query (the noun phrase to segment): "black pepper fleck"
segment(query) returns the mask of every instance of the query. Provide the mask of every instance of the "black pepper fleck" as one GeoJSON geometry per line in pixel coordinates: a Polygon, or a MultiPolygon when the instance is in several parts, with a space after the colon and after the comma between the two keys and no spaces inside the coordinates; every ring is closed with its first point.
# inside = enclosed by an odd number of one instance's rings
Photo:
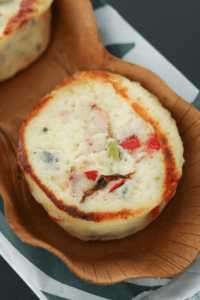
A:
{"type": "Polygon", "coordinates": [[[43,132],[47,132],[48,130],[47,126],[46,128],[45,126],[43,129],[43,132]]]}
{"type": "Polygon", "coordinates": [[[107,185],[108,183],[104,178],[100,178],[97,183],[97,186],[99,186],[103,187],[107,185]]]}

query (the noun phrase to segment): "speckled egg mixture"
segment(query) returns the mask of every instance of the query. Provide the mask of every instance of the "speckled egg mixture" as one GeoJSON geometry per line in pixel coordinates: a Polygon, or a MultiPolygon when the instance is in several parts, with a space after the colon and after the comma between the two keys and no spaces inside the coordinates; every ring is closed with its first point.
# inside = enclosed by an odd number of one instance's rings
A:
{"type": "Polygon", "coordinates": [[[46,11],[51,4],[52,0],[39,1],[31,0],[33,1],[23,0],[4,0],[0,2],[0,82],[11,77],[17,72],[27,66],[33,61],[41,55],[44,51],[46,49],[50,33],[50,11],[46,11]]]}
{"type": "Polygon", "coordinates": [[[18,11],[19,11],[20,7],[21,0],[1,0],[0,3],[0,37],[4,35],[5,30],[10,19],[15,15],[17,15],[18,11]]]}
{"type": "MultiPolygon", "coordinates": [[[[28,133],[26,137],[26,147],[29,157],[30,164],[34,167],[35,174],[55,195],[59,199],[63,199],[68,205],[75,204],[86,211],[105,210],[113,209],[113,200],[117,209],[138,207],[139,202],[141,206],[147,197],[150,202],[158,194],[164,181],[165,171],[163,157],[157,136],[152,126],[143,120],[121,96],[114,93],[111,85],[104,86],[102,90],[100,84],[93,83],[85,86],[83,90],[73,87],[55,99],[50,100],[44,111],[42,108],[37,116],[30,122],[28,133]]],[[[135,89],[139,88],[139,84],[134,82],[135,89]]]]}
{"type": "Polygon", "coordinates": [[[40,52],[43,51],[44,46],[46,46],[46,41],[44,44],[44,31],[45,25],[43,21],[39,19],[33,19],[28,22],[25,27],[24,27],[19,31],[11,34],[2,45],[0,43],[0,80],[4,79],[5,73],[13,74],[27,61],[36,57],[37,57],[40,52]]]}

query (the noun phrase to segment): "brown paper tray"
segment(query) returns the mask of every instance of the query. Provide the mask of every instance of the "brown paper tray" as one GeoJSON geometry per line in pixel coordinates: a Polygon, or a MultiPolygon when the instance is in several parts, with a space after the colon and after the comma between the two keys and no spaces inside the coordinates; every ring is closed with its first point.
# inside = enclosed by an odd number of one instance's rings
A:
{"type": "Polygon", "coordinates": [[[6,219],[11,227],[21,240],[35,246],[40,246],[60,257],[73,272],[83,279],[97,284],[110,284],[131,278],[140,278],[147,277],[162,278],[171,277],[183,271],[193,262],[200,250],[200,173],[199,169],[200,163],[200,113],[192,106],[182,99],[167,86],[162,79],[147,69],[118,59],[109,54],[102,45],[98,36],[92,8],[89,0],[56,0],[53,6],[53,31],[49,48],[41,58],[31,66],[13,78],[0,85],[0,148],[0,191],[4,199],[6,219]],[[68,76],[79,70],[90,70],[104,70],[123,75],[132,80],[137,80],[146,88],[158,97],[163,105],[170,111],[177,122],[179,131],[184,143],[184,155],[185,161],[183,175],[178,187],[176,194],[159,217],[147,227],[141,231],[124,239],[104,242],[96,241],[83,242],[69,235],[65,231],[49,218],[43,208],[34,200],[29,191],[26,182],[19,176],[16,164],[16,153],[19,128],[23,121],[31,112],[35,104],[68,76]]]}

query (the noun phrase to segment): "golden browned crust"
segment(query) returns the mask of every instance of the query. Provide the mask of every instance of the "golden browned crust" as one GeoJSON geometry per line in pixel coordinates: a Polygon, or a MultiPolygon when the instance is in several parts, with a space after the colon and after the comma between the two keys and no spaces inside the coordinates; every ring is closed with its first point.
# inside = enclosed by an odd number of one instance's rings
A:
{"type": "Polygon", "coordinates": [[[163,154],[164,158],[165,168],[165,183],[164,181],[165,188],[164,186],[165,191],[162,196],[165,201],[168,202],[171,198],[175,192],[176,190],[177,185],[180,180],[180,177],[177,171],[176,166],[175,160],[172,149],[171,148],[168,142],[167,136],[161,131],[159,127],[156,123],[148,114],[144,109],[144,108],[135,103],[133,104],[132,105],[133,109],[146,121],[150,123],[153,127],[157,135],[159,142],[161,146],[161,150],[163,154]]]}
{"type": "Polygon", "coordinates": [[[37,0],[22,0],[20,4],[20,8],[17,14],[11,18],[8,22],[4,31],[4,36],[8,35],[13,32],[16,28],[18,28],[22,27],[25,23],[29,21],[29,15],[30,13],[37,12],[38,8],[37,7],[37,0]]]}

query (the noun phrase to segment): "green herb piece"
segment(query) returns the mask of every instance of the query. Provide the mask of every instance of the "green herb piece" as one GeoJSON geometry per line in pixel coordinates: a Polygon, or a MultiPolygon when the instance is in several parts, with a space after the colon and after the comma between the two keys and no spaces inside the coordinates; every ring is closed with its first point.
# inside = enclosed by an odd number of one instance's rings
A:
{"type": "Polygon", "coordinates": [[[156,180],[159,180],[159,177],[156,177],[156,180]]]}
{"type": "Polygon", "coordinates": [[[109,142],[108,147],[108,156],[113,158],[113,159],[118,161],[120,160],[119,153],[118,149],[117,148],[116,143],[112,141],[113,142],[109,142]]]}

